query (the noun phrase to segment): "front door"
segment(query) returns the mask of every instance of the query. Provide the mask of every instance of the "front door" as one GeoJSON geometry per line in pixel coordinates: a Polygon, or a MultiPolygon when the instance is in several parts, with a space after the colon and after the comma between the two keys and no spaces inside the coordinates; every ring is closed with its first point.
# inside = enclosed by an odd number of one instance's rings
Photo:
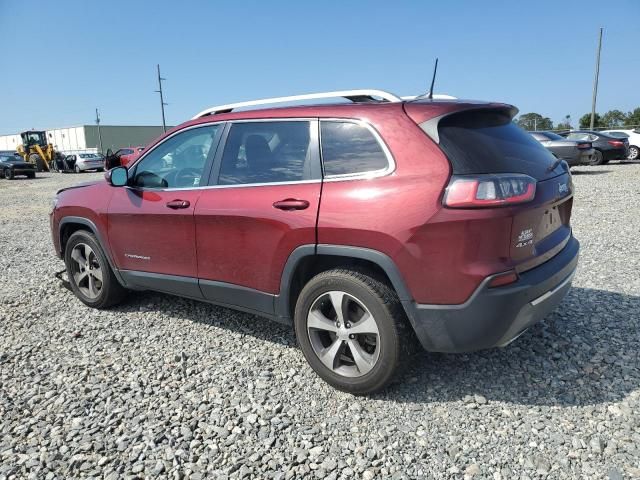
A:
{"type": "Polygon", "coordinates": [[[115,191],[108,208],[108,224],[109,240],[117,267],[125,272],[125,278],[133,277],[132,283],[160,290],[171,290],[171,281],[180,283],[180,279],[167,277],[184,277],[188,284],[194,286],[190,291],[178,291],[184,294],[198,293],[194,212],[202,191],[199,187],[204,186],[208,177],[215,151],[223,126],[218,124],[189,128],[174,134],[157,145],[129,170],[129,185],[115,191]]]}
{"type": "Polygon", "coordinates": [[[257,122],[237,122],[230,125],[223,152],[219,153],[214,168],[212,186],[204,191],[195,209],[198,270],[202,292],[208,299],[226,304],[242,305],[253,310],[270,313],[273,306],[273,295],[278,294],[283,267],[292,251],[300,245],[314,245],[316,241],[316,225],[321,187],[321,175],[318,142],[318,125],[316,120],[272,120],[257,122]]]}

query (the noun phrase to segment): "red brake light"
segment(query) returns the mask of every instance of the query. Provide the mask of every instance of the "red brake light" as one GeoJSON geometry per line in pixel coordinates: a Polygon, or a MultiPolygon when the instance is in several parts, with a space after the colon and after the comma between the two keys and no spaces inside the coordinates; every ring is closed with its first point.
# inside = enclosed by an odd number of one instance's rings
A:
{"type": "Polygon", "coordinates": [[[578,149],[588,149],[592,148],[592,144],[590,143],[578,143],[577,146],[578,149]]]}
{"type": "Polygon", "coordinates": [[[612,140],[608,141],[609,144],[615,147],[623,147],[624,145],[623,141],[615,140],[612,140]]]}
{"type": "Polygon", "coordinates": [[[526,175],[520,174],[487,174],[485,175],[463,176],[453,176],[445,192],[443,202],[445,206],[455,208],[470,208],[504,206],[528,202],[535,198],[536,180],[526,175]]]}

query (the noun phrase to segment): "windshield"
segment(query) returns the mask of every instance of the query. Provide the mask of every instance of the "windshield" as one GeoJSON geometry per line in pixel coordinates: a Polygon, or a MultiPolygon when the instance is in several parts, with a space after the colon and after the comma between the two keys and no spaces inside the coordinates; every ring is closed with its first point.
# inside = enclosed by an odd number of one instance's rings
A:
{"type": "Polygon", "coordinates": [[[614,137],[621,138],[629,138],[629,136],[627,133],[615,131],[609,131],[607,132],[602,132],[604,133],[614,137]]]}
{"type": "Polygon", "coordinates": [[[559,135],[552,132],[543,132],[542,135],[546,136],[548,139],[553,140],[565,140],[565,138],[559,135]]]}

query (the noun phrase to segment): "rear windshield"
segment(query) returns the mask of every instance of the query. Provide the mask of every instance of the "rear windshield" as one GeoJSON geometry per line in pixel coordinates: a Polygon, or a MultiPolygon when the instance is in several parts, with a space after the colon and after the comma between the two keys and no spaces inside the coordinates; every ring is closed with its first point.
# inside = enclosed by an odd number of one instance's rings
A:
{"type": "Polygon", "coordinates": [[[459,175],[489,173],[524,173],[538,180],[549,176],[548,168],[554,163],[555,157],[544,147],[523,130],[512,122],[510,116],[500,111],[484,110],[458,113],[446,117],[439,122],[438,129],[441,148],[451,162],[453,173],[459,175]]]}

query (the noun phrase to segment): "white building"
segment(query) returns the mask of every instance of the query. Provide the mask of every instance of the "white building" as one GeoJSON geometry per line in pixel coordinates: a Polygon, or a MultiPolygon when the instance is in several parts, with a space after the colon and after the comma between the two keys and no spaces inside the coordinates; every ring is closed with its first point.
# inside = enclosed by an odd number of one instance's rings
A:
{"type": "MultiPolygon", "coordinates": [[[[49,129],[45,130],[48,142],[54,145],[56,150],[66,153],[72,153],[80,151],[99,151],[101,142],[103,153],[110,149],[114,151],[122,147],[133,146],[145,146],[163,133],[162,126],[127,126],[101,125],[99,134],[97,125],[82,125],[69,127],[49,129]]],[[[14,151],[22,142],[20,134],[0,135],[0,151],[14,151]]]]}

